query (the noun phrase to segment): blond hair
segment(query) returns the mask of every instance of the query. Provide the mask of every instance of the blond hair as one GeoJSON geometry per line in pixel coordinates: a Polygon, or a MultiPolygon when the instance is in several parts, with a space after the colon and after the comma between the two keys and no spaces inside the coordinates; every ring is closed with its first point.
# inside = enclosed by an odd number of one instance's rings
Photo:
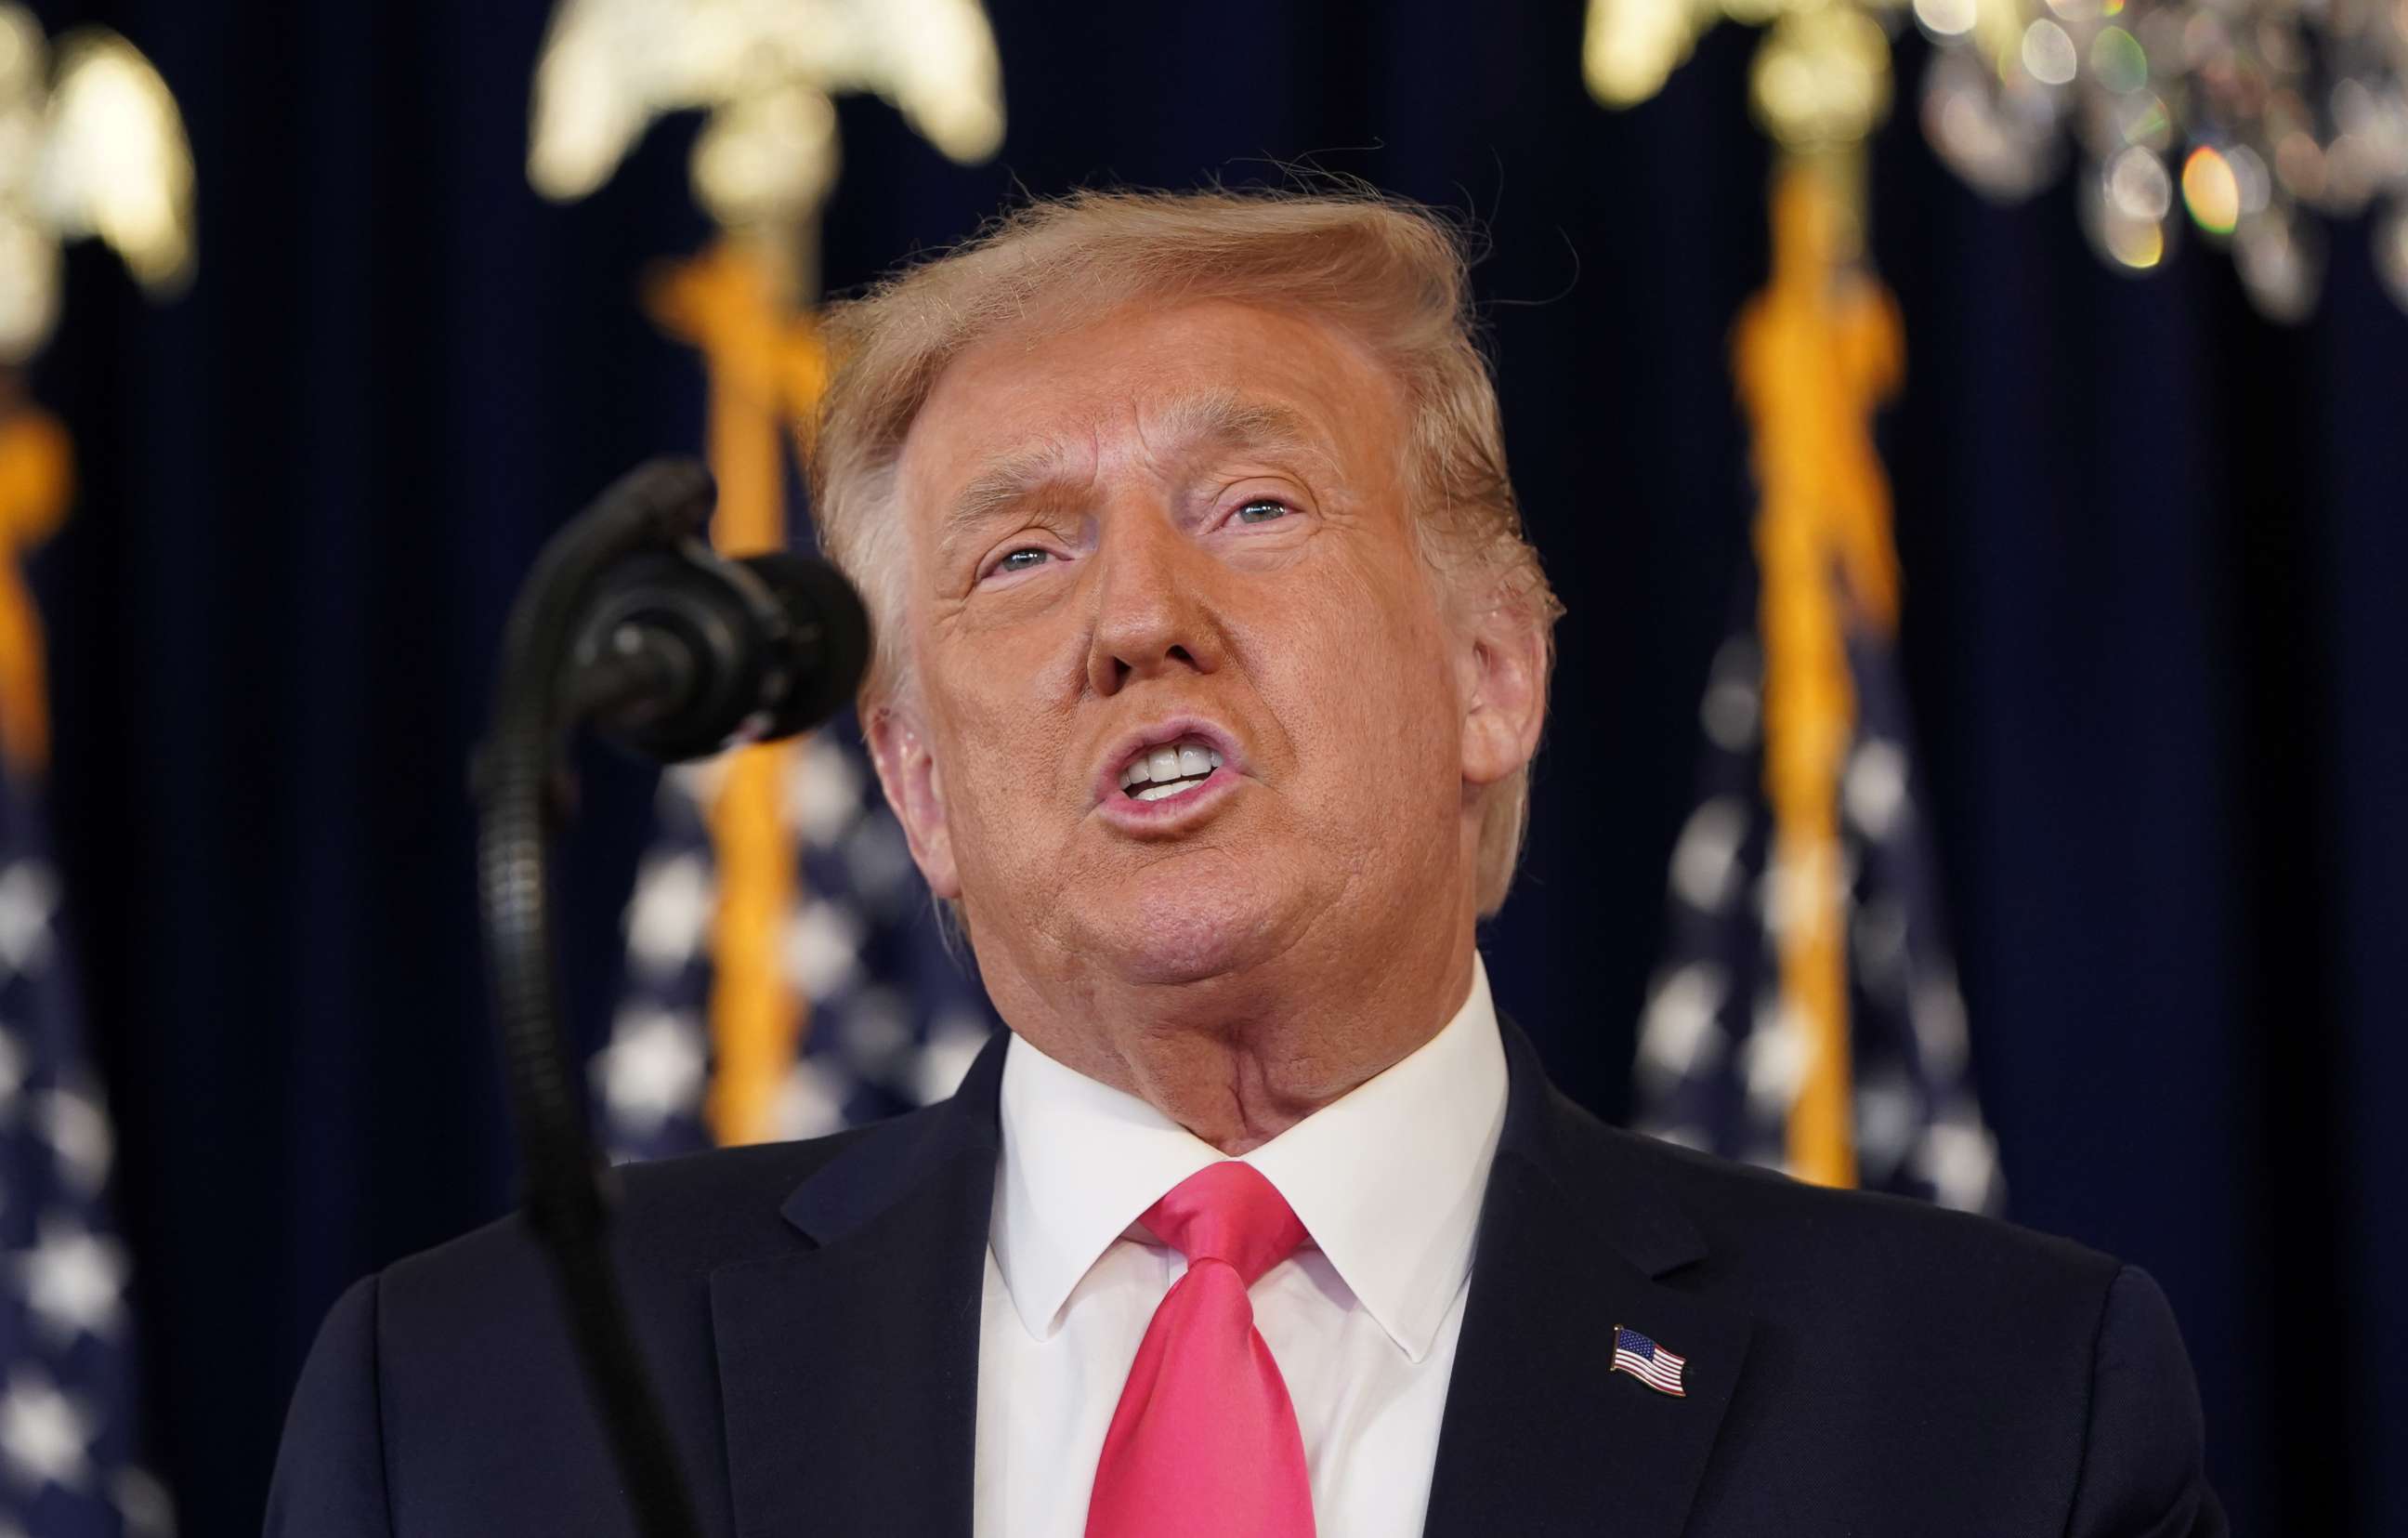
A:
{"type": "MultiPolygon", "coordinates": [[[[1404,463],[1424,555],[1471,612],[1510,608],[1549,636],[1561,610],[1526,539],[1508,474],[1496,392],[1474,330],[1464,237],[1426,208],[1372,193],[1212,192],[1082,191],[1009,210],[959,249],[904,269],[855,297],[830,303],[824,318],[835,371],[806,438],[812,513],[823,550],[861,587],[877,620],[878,652],[863,697],[873,708],[909,682],[899,624],[905,570],[904,528],[893,507],[896,465],[907,432],[945,367],[969,346],[1024,324],[1073,323],[1137,302],[1230,300],[1309,315],[1334,324],[1368,347],[1402,388],[1410,425],[1404,463]]],[[[1526,822],[1527,767],[1487,790],[1479,837],[1478,905],[1484,916],[1502,905],[1526,822]]]]}

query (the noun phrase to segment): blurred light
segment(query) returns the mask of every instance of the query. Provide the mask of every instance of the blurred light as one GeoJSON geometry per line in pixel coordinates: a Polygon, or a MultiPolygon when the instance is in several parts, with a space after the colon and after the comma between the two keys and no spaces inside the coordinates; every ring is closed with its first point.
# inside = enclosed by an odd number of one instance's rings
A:
{"type": "MultiPolygon", "coordinates": [[[[1932,41],[1919,102],[1926,138],[1962,179],[1994,199],[2025,197],[2053,175],[2070,149],[2086,156],[2080,201],[2092,243],[2127,271],[2163,265],[2183,239],[2185,225],[2231,239],[2253,301],[2271,315],[2297,314],[2321,284],[2323,227],[2302,223],[2308,209],[2345,217],[2374,205],[2379,263],[2394,289],[2406,282],[2408,207],[2408,0],[1906,0],[1917,25],[1932,41]]],[[[1859,41],[1854,32],[1871,21],[1895,31],[1899,0],[1590,0],[1592,85],[1604,64],[1622,59],[1640,95],[1659,86],[1717,14],[1774,23],[1756,56],[1751,89],[1758,117],[1786,147],[1812,150],[1858,141],[1885,112],[1890,65],[1884,41],[1859,41]]]]}
{"type": "Polygon", "coordinates": [[[39,164],[45,126],[38,98],[20,94],[13,99],[0,97],[0,196],[22,195],[25,191],[26,171],[39,164]]]}
{"type": "Polygon", "coordinates": [[[1855,8],[1826,5],[1811,10],[1785,12],[1758,48],[1752,72],[1752,95],[1760,119],[1779,141],[1795,149],[1858,144],[1887,114],[1890,89],[1888,39],[1878,24],[1855,8]]]}
{"type": "Polygon", "coordinates": [[[795,208],[815,207],[834,182],[837,167],[837,122],[833,105],[823,93],[796,85],[781,92],[752,94],[727,105],[710,117],[693,149],[692,176],[698,199],[723,227],[738,227],[780,219],[795,208]]]}
{"type": "Polygon", "coordinates": [[[1773,21],[1787,10],[1825,3],[1825,0],[1720,0],[1720,10],[1724,16],[1743,25],[1760,25],[1773,21]]]}
{"type": "Polygon", "coordinates": [[[2216,234],[2231,234],[2240,217],[2242,198],[2238,180],[2226,158],[2214,148],[2203,144],[2194,149],[2185,164],[2182,180],[2183,199],[2194,222],[2202,229],[2216,234]]]}
{"type": "Polygon", "coordinates": [[[2162,220],[2172,206],[2172,180],[2163,164],[2152,151],[2131,147],[2118,153],[2109,164],[2103,179],[2104,193],[2114,213],[2123,220],[2155,224],[2162,220]]]}
{"type": "Polygon", "coordinates": [[[1591,0],[1584,31],[1583,64],[1584,79],[1593,95],[1606,106],[1627,107],[1653,95],[1688,55],[1698,29],[1698,22],[1685,0],[1591,0]]]}
{"type": "Polygon", "coordinates": [[[2071,37],[2058,23],[2045,17],[2033,21],[2024,33],[2020,55],[2025,70],[2036,79],[2050,85],[2063,85],[2071,81],[2076,72],[2078,56],[2071,37]]]}
{"type": "Polygon", "coordinates": [[[0,5],[0,95],[21,96],[39,90],[45,65],[45,45],[40,26],[32,14],[17,5],[0,5]]]}
{"type": "Polygon", "coordinates": [[[2255,305],[2269,317],[2286,323],[2299,323],[2313,310],[2321,284],[2323,257],[2319,237],[2314,225],[2272,210],[2244,223],[2235,231],[2233,250],[2236,267],[2255,305]]]}
{"type": "Polygon", "coordinates": [[[2342,132],[2351,134],[2365,133],[2381,114],[2372,93],[2362,81],[2345,77],[2331,87],[2329,104],[2332,121],[2342,132]]]}
{"type": "Polygon", "coordinates": [[[1940,52],[1926,69],[1922,114],[1927,136],[1937,151],[1962,178],[1986,195],[2001,200],[2022,198],[2036,190],[2057,168],[2055,122],[2045,89],[2027,83],[2013,93],[1996,91],[1971,50],[1952,50],[1940,52]]]}
{"type": "Polygon", "coordinates": [[[2408,309],[2408,201],[2395,200],[2385,214],[2377,220],[2374,231],[2374,253],[2377,271],[2395,301],[2404,309],[2408,309]]]}
{"type": "Polygon", "coordinates": [[[2254,31],[2254,38],[2258,53],[2272,69],[2283,74],[2293,74],[2305,67],[2307,62],[2296,36],[2289,28],[2271,15],[2259,21],[2254,31]]]}
{"type": "Polygon", "coordinates": [[[897,104],[907,122],[956,164],[986,161],[1000,148],[1005,130],[999,53],[980,0],[919,0],[908,6],[889,1],[898,19],[882,36],[887,65],[900,87],[889,99],[897,104]]]}
{"type": "Polygon", "coordinates": [[[80,30],[63,38],[49,109],[37,199],[62,236],[97,235],[117,250],[137,280],[150,288],[171,287],[187,275],[191,257],[192,161],[175,100],[158,73],[136,49],[113,34],[80,30]]]}
{"type": "Polygon", "coordinates": [[[2171,183],[2161,164],[2146,151],[2127,150],[2082,180],[2078,203],[2085,228],[2096,249],[2116,268],[2128,274],[2146,271],[2160,266],[2169,254],[2175,228],[2163,221],[2171,201],[2171,183]]]}
{"type": "Polygon", "coordinates": [[[2133,12],[2128,27],[2157,67],[2170,74],[2178,75],[2188,65],[2183,41],[2184,15],[2180,7],[2159,4],[2133,12]]]}
{"type": "Polygon", "coordinates": [[[2326,147],[2323,157],[2324,180],[2318,204],[2326,209],[2341,216],[2351,216],[2362,209],[2372,193],[2373,175],[2372,157],[2366,140],[2355,133],[2343,133],[2326,147]]]}
{"type": "Polygon", "coordinates": [[[2322,195],[2325,179],[2323,152],[2312,137],[2304,131],[2295,129],[2284,135],[2275,146],[2274,172],[2277,179],[2286,190],[2301,199],[2314,201],[2322,195]]]}
{"type": "Polygon", "coordinates": [[[37,352],[56,321],[59,274],[58,248],[54,236],[0,204],[0,365],[12,366],[25,362],[37,352]]]}
{"type": "Polygon", "coordinates": [[[2117,25],[2101,28],[2093,40],[2089,56],[2091,71],[2107,90],[2126,94],[2143,87],[2149,80],[2149,65],[2145,51],[2132,35],[2117,25]]]}
{"type": "Polygon", "coordinates": [[[720,221],[797,220],[813,212],[835,178],[835,142],[826,98],[849,92],[873,93],[896,107],[911,127],[950,158],[968,163],[993,154],[1003,132],[1000,66],[991,29],[977,0],[878,0],[874,3],[832,3],[828,0],[558,0],[536,71],[527,164],[530,181],[548,197],[572,201],[606,181],[651,122],[666,113],[698,107],[711,115],[695,145],[693,179],[720,221]]]}
{"type": "Polygon", "coordinates": [[[2120,138],[2128,145],[2162,151],[2170,146],[2172,139],[2170,117],[2164,100],[2152,93],[2142,93],[2126,97],[2118,104],[2120,138]]]}
{"type": "Polygon", "coordinates": [[[2271,194],[2270,174],[2262,158],[2246,144],[2233,146],[2226,151],[2226,158],[2235,180],[2240,212],[2244,215],[2258,212],[2267,207],[2271,194]]]}
{"type": "Polygon", "coordinates": [[[62,241],[97,236],[116,251],[140,284],[155,294],[173,290],[188,278],[192,267],[193,165],[179,109],[165,82],[144,56],[117,34],[88,26],[67,33],[53,50],[25,7],[0,0],[0,366],[22,363],[40,350],[58,318],[62,241]]]}
{"type": "Polygon", "coordinates": [[[2161,225],[2117,219],[2102,221],[2100,231],[2101,245],[2109,256],[2123,266],[2137,271],[2148,270],[2159,265],[2165,253],[2164,233],[2161,225]]]}
{"type": "Polygon", "coordinates": [[[2226,31],[2220,18],[2206,9],[2198,9],[2191,12],[2182,33],[2182,59],[2186,66],[2196,68],[2226,54],[2229,45],[2226,31]]]}
{"type": "Polygon", "coordinates": [[[1918,22],[1927,33],[1938,39],[1958,36],[1971,30],[1977,15],[1976,0],[1914,0],[1914,12],[1918,22]]]}

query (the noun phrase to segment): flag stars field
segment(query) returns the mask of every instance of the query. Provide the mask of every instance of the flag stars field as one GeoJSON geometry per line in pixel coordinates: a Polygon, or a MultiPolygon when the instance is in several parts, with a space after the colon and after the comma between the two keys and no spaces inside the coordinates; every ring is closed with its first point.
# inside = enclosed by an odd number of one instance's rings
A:
{"type": "Polygon", "coordinates": [[[0,773],[0,1538],[60,1538],[68,1533],[156,1535],[173,1531],[172,1502],[139,1465],[135,1407],[134,1319],[125,1296],[132,1258],[110,1220],[106,1193],[116,1151],[108,1108],[81,1056],[72,937],[36,789],[12,773],[0,773]]]}
{"type": "Polygon", "coordinates": [[[1741,1063],[1747,1096],[1752,1105],[1768,1116],[1784,1114],[1794,1100],[1808,1070],[1812,1048],[1806,1023],[1798,1010],[1775,995],[1758,1000],[1754,1026],[1742,1047],[1741,1063]]]}
{"type": "Polygon", "coordinates": [[[97,1196],[106,1185],[114,1156],[113,1133],[104,1110],[93,1097],[75,1089],[61,1087],[41,1096],[36,1103],[36,1122],[58,1160],[59,1171],[78,1193],[89,1199],[97,1196]]]}
{"type": "Polygon", "coordinates": [[[1999,1170],[1995,1138],[1979,1119],[1961,1113],[1934,1122],[1924,1134],[1913,1160],[1915,1171],[1934,1187],[1936,1199],[1941,1204],[1969,1211],[1982,1211],[1995,1201],[1999,1170]]]}
{"type": "Polygon", "coordinates": [[[1659,983],[1646,1007],[1641,1026],[1639,1074],[1651,1081],[1674,1081],[1712,1066],[1722,1051],[1725,1039],[1717,1020],[1728,986],[1719,969],[1702,961],[1680,969],[1659,983]]]}
{"type": "Polygon", "coordinates": [[[36,1246],[14,1258],[28,1309],[44,1329],[64,1345],[84,1334],[113,1338],[123,1321],[122,1290],[131,1270],[121,1243],[46,1216],[36,1246]]]}
{"type": "Polygon", "coordinates": [[[652,859],[638,876],[625,924],[630,959],[649,971],[675,971],[683,966],[701,943],[716,907],[716,894],[708,867],[700,856],[688,853],[652,859]]]}
{"type": "Polygon", "coordinates": [[[820,848],[836,848],[863,815],[864,778],[846,753],[824,734],[815,736],[792,756],[785,781],[785,809],[792,826],[809,844],[820,848]]]}
{"type": "MultiPolygon", "coordinates": [[[[795,879],[774,920],[775,964],[801,1007],[797,1051],[771,1085],[766,1132],[781,1138],[809,1137],[910,1108],[950,1093],[993,1028],[978,985],[943,946],[898,825],[885,806],[855,737],[830,728],[791,752],[780,770],[778,793],[795,879]]],[[[655,803],[656,826],[627,911],[628,963],[610,1042],[593,1062],[602,1103],[602,1129],[614,1161],[667,1157],[710,1145],[704,1112],[719,1060],[712,1040],[714,999],[719,983],[711,929],[723,877],[707,808],[725,771],[717,758],[665,773],[655,803]]]]}
{"type": "Polygon", "coordinates": [[[810,899],[787,924],[782,952],[785,972],[790,983],[814,1002],[828,1000],[852,985],[859,973],[861,949],[867,935],[851,905],[810,899]]]}
{"type": "Polygon", "coordinates": [[[1737,888],[1742,876],[1739,857],[1748,826],[1747,808],[1735,798],[1717,798],[1702,803],[1684,824],[1672,857],[1671,880],[1674,892],[1691,907],[1707,913],[1719,913],[1737,888]]]}
{"type": "Polygon", "coordinates": [[[1751,605],[1716,657],[1699,719],[1704,729],[1697,798],[1670,854],[1667,944],[1640,1022],[1633,1076],[1639,1129],[1681,1144],[1818,1178],[1835,1178],[1827,1164],[1804,1165],[1791,1132],[1819,1048],[1800,992],[1793,994],[1785,959],[1790,942],[1809,938],[1836,947],[1843,963],[1845,1065],[1854,1081],[1839,1124],[1857,1184],[1973,1210],[1999,1212],[2005,1189],[1972,1078],[1967,1016],[1947,942],[1929,821],[1920,813],[1904,688],[1885,637],[1859,630],[1842,648],[1856,705],[1823,832],[1786,850],[1769,788],[1759,681],[1763,667],[1751,605]]]}
{"type": "Polygon", "coordinates": [[[19,1486],[38,1489],[48,1484],[80,1489],[89,1479],[91,1441],[97,1428],[94,1416],[74,1397],[63,1392],[39,1368],[22,1368],[11,1373],[5,1395],[0,1395],[0,1465],[19,1486]]]}
{"type": "Polygon", "coordinates": [[[912,1074],[911,1092],[921,1103],[930,1103],[953,1093],[992,1034],[983,1017],[966,1010],[949,1013],[939,1017],[932,1027],[927,1042],[919,1050],[912,1074]]]}
{"type": "Polygon", "coordinates": [[[668,1011],[632,1006],[622,1011],[609,1044],[597,1055],[594,1070],[601,1082],[604,1099],[612,1116],[648,1132],[696,1101],[707,1073],[707,1057],[699,1023],[668,1011]]]}
{"type": "Polygon", "coordinates": [[[19,976],[36,970],[49,960],[54,941],[50,924],[59,905],[59,884],[47,861],[26,857],[10,863],[0,873],[0,966],[19,976]]]}

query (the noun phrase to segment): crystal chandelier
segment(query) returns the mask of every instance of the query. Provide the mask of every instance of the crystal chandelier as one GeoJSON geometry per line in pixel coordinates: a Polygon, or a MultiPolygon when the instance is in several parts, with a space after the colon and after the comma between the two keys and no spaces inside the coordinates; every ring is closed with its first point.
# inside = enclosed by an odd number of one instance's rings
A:
{"type": "Polygon", "coordinates": [[[2069,149],[2079,153],[2079,203],[2086,233],[2109,263],[2134,271],[2159,266],[2187,229],[2213,243],[2229,243],[2241,281],[2262,312],[2284,321],[2302,320],[2316,301],[2326,261],[2320,215],[2348,221],[2372,210],[2375,266],[2396,301],[2408,305],[2408,0],[1914,0],[1914,20],[1939,46],[1924,81],[1922,115],[1928,140],[1969,182],[1998,198],[2022,197],[2053,178],[2069,149]]]}
{"type": "Polygon", "coordinates": [[[2371,215],[2376,268],[2396,301],[2408,302],[2408,0],[1911,0],[1911,9],[1893,0],[1591,0],[1584,65],[1593,93],[1612,106],[1643,100],[1686,55],[1697,34],[1724,17],[1768,27],[1752,70],[1755,112],[1785,150],[1812,152],[1860,145],[1889,106],[1890,41],[1908,15],[1936,46],[1924,82],[1921,119],[1933,147],[1971,186],[2002,202],[2027,197],[2076,161],[2083,225],[2104,259],[2122,271],[2155,269],[2190,235],[2230,248],[2243,286],[2263,314],[2296,323],[2315,307],[2325,269],[2325,223],[2371,215]]]}

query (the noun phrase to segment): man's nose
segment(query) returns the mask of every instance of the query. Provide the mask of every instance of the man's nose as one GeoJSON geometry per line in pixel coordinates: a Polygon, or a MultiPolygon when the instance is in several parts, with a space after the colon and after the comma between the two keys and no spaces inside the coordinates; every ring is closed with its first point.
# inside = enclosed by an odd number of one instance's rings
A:
{"type": "Polygon", "coordinates": [[[1210,599],[1210,562],[1161,510],[1130,507],[1111,522],[1097,551],[1088,669],[1090,683],[1097,695],[1108,697],[1140,679],[1182,671],[1207,673],[1218,668],[1222,654],[1210,599]]]}

